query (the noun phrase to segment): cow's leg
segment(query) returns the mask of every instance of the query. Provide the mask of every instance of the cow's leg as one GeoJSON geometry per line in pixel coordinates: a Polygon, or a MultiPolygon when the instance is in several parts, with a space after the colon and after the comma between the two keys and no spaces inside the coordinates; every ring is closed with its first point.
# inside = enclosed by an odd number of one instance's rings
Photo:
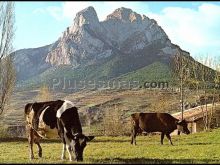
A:
{"type": "Polygon", "coordinates": [[[42,157],[42,147],[41,147],[39,142],[35,142],[36,145],[37,143],[38,149],[38,156],[41,157],[42,157]]]}
{"type": "Polygon", "coordinates": [[[136,144],[136,138],[138,130],[138,128],[134,127],[133,127],[132,131],[132,135],[131,144],[137,145],[136,144]]]}
{"type": "Polygon", "coordinates": [[[136,142],[137,130],[135,130],[133,138],[134,138],[134,145],[136,145],[136,142]]]}
{"type": "Polygon", "coordinates": [[[73,161],[72,148],[71,144],[69,143],[70,144],[66,144],[66,146],[69,156],[69,160],[72,161],[73,161]]]}
{"type": "Polygon", "coordinates": [[[66,154],[66,145],[67,144],[63,143],[63,146],[61,158],[62,160],[66,159],[65,152],[66,154]]]}
{"type": "Polygon", "coordinates": [[[68,137],[64,137],[67,135],[64,136],[64,128],[60,120],[58,118],[57,122],[58,130],[58,134],[62,141],[63,145],[61,157],[62,160],[66,159],[66,143],[65,138],[66,138],[68,137]]]}
{"type": "Polygon", "coordinates": [[[161,136],[161,145],[163,145],[164,133],[162,131],[161,136]]]}
{"type": "Polygon", "coordinates": [[[131,130],[131,144],[133,144],[134,140],[134,127],[132,127],[131,130]]]}
{"type": "Polygon", "coordinates": [[[67,136],[67,132],[69,132],[65,129],[64,137],[65,139],[66,144],[66,148],[68,152],[69,156],[69,160],[72,161],[73,161],[73,157],[72,152],[73,154],[72,149],[73,146],[71,146],[71,138],[68,138],[67,136]]]}
{"type": "Polygon", "coordinates": [[[173,145],[173,143],[172,143],[170,134],[166,134],[166,136],[169,140],[171,145],[173,145]]]}
{"type": "Polygon", "coordinates": [[[42,149],[40,144],[40,140],[41,138],[36,134],[38,133],[34,132],[34,142],[38,147],[38,156],[41,157],[42,157],[42,149]]]}
{"type": "Polygon", "coordinates": [[[33,146],[34,138],[33,129],[31,128],[29,128],[29,133],[28,137],[29,147],[30,159],[34,159],[33,146]]]}

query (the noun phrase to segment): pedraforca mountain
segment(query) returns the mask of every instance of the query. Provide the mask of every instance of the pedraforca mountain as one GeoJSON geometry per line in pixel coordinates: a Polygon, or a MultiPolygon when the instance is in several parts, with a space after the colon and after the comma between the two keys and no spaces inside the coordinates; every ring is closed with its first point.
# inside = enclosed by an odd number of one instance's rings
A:
{"type": "Polygon", "coordinates": [[[159,40],[164,44],[164,48],[163,48],[161,53],[167,54],[171,55],[175,53],[176,49],[174,46],[173,49],[171,43],[163,29],[158,25],[156,21],[140,15],[130,9],[125,8],[121,8],[117,9],[111,14],[107,16],[106,20],[99,22],[97,15],[93,7],[89,7],[77,13],[72,26],[67,28],[67,29],[59,39],[58,43],[55,45],[53,50],[48,53],[46,60],[46,62],[50,63],[53,65],[60,65],[64,64],[76,66],[89,61],[110,56],[116,52],[129,53],[135,53],[135,51],[142,49],[152,42],[159,40]]]}
{"type": "MultiPolygon", "coordinates": [[[[180,51],[187,55],[190,53],[181,50],[179,46],[172,44],[170,40],[162,28],[157,23],[155,20],[151,19],[144,15],[141,15],[129,9],[122,7],[117,9],[112,13],[108,15],[104,21],[99,21],[96,11],[93,7],[89,7],[77,13],[72,25],[65,30],[59,38],[59,39],[52,44],[39,48],[19,50],[15,52],[15,62],[18,74],[18,80],[24,80],[44,72],[49,68],[58,67],[62,65],[69,65],[73,68],[76,68],[80,66],[85,66],[97,63],[106,59],[109,59],[117,57],[118,58],[122,57],[123,61],[128,65],[134,66],[134,69],[140,68],[148,65],[148,62],[136,65],[134,60],[139,58],[146,61],[151,61],[152,59],[156,59],[160,61],[168,61],[170,57],[180,51]],[[133,61],[126,60],[126,57],[130,59],[132,55],[133,61]]],[[[124,69],[126,70],[120,72],[124,73],[128,70],[124,69]]],[[[133,71],[131,67],[129,71],[133,71]]]]}

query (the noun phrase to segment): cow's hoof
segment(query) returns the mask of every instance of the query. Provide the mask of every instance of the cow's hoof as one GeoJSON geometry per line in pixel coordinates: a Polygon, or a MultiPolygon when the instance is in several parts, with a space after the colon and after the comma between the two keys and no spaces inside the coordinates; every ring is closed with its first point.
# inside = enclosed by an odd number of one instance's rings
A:
{"type": "Polygon", "coordinates": [[[39,153],[38,155],[41,159],[42,157],[42,153],[39,153]]]}
{"type": "Polygon", "coordinates": [[[83,160],[76,160],[76,162],[83,162],[83,160]]]}
{"type": "Polygon", "coordinates": [[[65,157],[61,157],[61,160],[65,160],[67,158],[65,157]]]}

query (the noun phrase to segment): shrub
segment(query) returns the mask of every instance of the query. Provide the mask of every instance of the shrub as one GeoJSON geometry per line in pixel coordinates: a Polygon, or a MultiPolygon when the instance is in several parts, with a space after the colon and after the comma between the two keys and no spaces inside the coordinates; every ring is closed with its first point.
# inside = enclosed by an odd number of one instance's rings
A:
{"type": "Polygon", "coordinates": [[[129,126],[129,123],[125,122],[122,118],[122,115],[119,110],[119,109],[114,108],[116,109],[108,110],[107,110],[104,115],[102,124],[103,130],[102,128],[104,136],[114,136],[129,135],[131,130],[129,126]]]}

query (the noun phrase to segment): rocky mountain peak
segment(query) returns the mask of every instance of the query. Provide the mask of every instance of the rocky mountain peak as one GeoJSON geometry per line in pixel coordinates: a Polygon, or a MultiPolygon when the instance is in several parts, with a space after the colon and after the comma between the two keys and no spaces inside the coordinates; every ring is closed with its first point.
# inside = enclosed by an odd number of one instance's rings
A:
{"type": "Polygon", "coordinates": [[[142,16],[130,9],[122,7],[115,10],[112,14],[108,15],[106,20],[99,22],[97,14],[94,8],[90,6],[81,11],[77,13],[74,20],[74,24],[66,29],[63,33],[59,40],[56,44],[53,44],[53,48],[48,54],[45,61],[53,65],[68,65],[79,66],[81,62],[85,63],[91,61],[91,59],[96,60],[102,58],[102,59],[111,56],[115,52],[119,52],[127,54],[141,50],[148,45],[158,40],[161,40],[161,42],[167,42],[168,38],[162,28],[161,29],[155,20],[150,19],[144,15],[142,16]]]}
{"type": "Polygon", "coordinates": [[[141,20],[142,19],[140,14],[138,14],[132,10],[128,8],[121,7],[121,8],[116,9],[112,14],[108,15],[106,20],[112,20],[110,19],[116,20],[114,19],[120,20],[124,22],[133,22],[135,21],[140,22],[141,20]]]}
{"type": "Polygon", "coordinates": [[[77,13],[75,18],[74,21],[74,26],[78,26],[80,27],[85,24],[95,25],[99,23],[99,20],[97,14],[95,10],[92,6],[90,6],[81,11],[77,13]]]}

